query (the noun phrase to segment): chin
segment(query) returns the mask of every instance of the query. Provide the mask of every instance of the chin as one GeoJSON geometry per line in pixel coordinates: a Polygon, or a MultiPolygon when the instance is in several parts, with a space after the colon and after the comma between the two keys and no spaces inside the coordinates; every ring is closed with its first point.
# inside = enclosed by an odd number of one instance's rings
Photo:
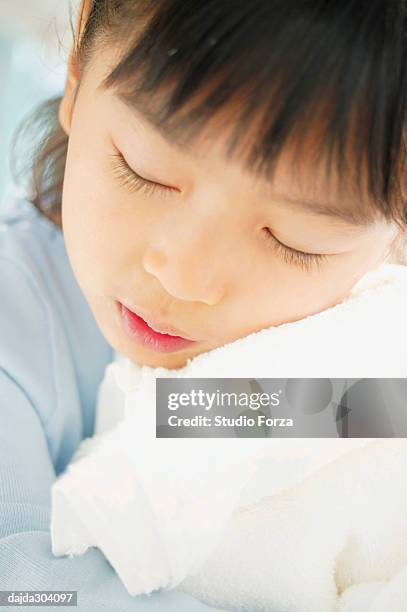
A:
{"type": "Polygon", "coordinates": [[[168,369],[178,369],[184,367],[191,356],[181,352],[177,353],[153,353],[145,351],[128,351],[127,357],[138,366],[161,367],[168,369]]]}

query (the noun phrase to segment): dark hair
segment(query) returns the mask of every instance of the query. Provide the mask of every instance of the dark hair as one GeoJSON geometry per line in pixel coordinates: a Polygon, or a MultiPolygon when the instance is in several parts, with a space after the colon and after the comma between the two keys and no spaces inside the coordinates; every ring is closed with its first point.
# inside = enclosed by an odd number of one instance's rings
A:
{"type": "MultiPolygon", "coordinates": [[[[115,87],[127,102],[140,105],[147,100],[151,119],[184,142],[191,140],[219,113],[234,120],[228,151],[230,155],[250,137],[253,146],[247,147],[246,165],[257,173],[270,175],[285,144],[295,144],[298,152],[305,152],[301,145],[312,142],[317,159],[327,159],[327,170],[335,159],[342,182],[355,183],[360,189],[360,208],[367,217],[380,216],[396,222],[404,234],[407,227],[406,171],[407,55],[407,12],[405,0],[275,0],[110,0],[94,0],[80,40],[75,40],[75,50],[83,70],[97,46],[120,43],[123,50],[120,61],[104,82],[105,87],[115,87]]],[[[58,122],[59,97],[43,104],[22,125],[19,134],[24,134],[27,126],[42,127],[43,135],[30,161],[33,202],[44,214],[54,219],[58,217],[68,139],[58,122]]]]}

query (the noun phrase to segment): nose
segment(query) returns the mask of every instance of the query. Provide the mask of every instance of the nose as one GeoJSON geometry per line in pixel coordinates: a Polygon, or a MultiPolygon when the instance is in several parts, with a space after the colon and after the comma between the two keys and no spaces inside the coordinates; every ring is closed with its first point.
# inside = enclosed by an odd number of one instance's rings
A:
{"type": "Polygon", "coordinates": [[[156,277],[167,293],[175,298],[190,301],[197,301],[211,305],[218,304],[222,299],[226,291],[226,285],[231,273],[229,269],[231,265],[230,244],[228,249],[222,230],[221,219],[211,214],[204,215],[187,213],[182,206],[178,211],[174,211],[156,225],[154,233],[145,250],[143,257],[143,266],[146,271],[156,277]]]}

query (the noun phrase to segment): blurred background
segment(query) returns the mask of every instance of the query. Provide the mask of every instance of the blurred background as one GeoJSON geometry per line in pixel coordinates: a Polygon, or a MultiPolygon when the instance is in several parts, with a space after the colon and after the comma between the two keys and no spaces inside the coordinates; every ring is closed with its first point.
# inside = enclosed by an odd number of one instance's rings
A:
{"type": "Polygon", "coordinates": [[[78,4],[77,0],[0,0],[0,159],[0,206],[9,191],[13,189],[9,165],[9,158],[11,138],[18,124],[37,103],[46,98],[62,92],[64,87],[66,64],[72,39],[70,20],[70,10],[75,17],[75,11],[78,4]]]}

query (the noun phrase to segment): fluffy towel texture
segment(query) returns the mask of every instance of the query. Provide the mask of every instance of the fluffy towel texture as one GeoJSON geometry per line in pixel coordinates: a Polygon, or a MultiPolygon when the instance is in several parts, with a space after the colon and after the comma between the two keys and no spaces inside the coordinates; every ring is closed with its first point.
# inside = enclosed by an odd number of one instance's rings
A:
{"type": "Polygon", "coordinates": [[[362,278],[344,303],[302,320],[259,331],[195,358],[180,370],[136,366],[121,356],[108,367],[100,389],[95,437],[83,440],[68,468],[53,485],[51,530],[54,555],[82,555],[89,546],[99,546],[131,594],[147,593],[159,587],[183,589],[211,604],[233,610],[297,612],[407,612],[407,444],[404,439],[155,439],[155,377],[339,377],[344,378],[407,377],[407,351],[405,314],[407,310],[407,267],[388,264],[362,278]]]}

